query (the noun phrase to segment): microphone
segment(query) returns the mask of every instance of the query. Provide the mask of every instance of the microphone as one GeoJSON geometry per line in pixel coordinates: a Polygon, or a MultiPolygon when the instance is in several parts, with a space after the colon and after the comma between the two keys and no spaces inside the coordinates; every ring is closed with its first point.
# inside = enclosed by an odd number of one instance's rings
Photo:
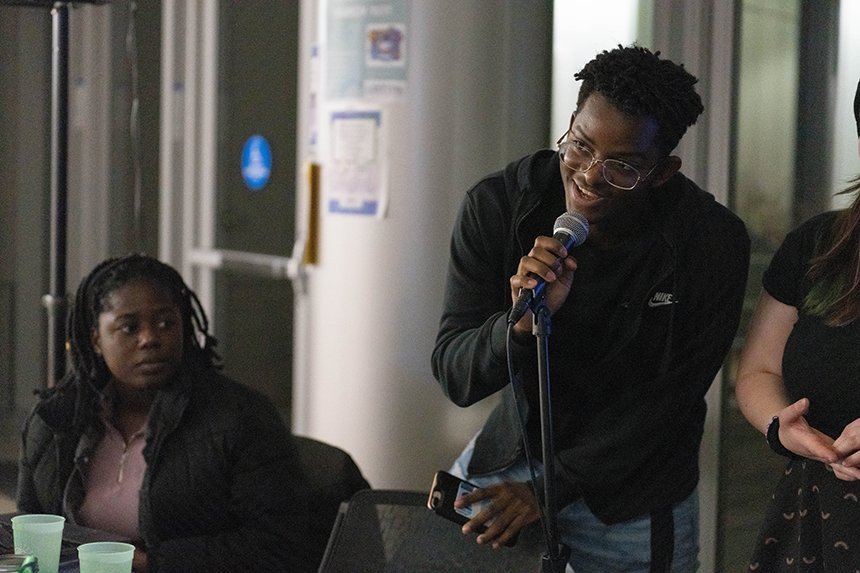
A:
{"type": "MultiPolygon", "coordinates": [[[[572,248],[583,244],[587,238],[589,227],[587,220],[582,214],[572,211],[561,214],[555,221],[553,238],[561,242],[568,251],[572,248]]],[[[509,325],[518,322],[527,310],[531,309],[535,302],[542,299],[546,284],[544,280],[536,276],[529,274],[538,280],[538,284],[532,289],[521,289],[516,302],[509,313],[507,321],[509,325]]]]}

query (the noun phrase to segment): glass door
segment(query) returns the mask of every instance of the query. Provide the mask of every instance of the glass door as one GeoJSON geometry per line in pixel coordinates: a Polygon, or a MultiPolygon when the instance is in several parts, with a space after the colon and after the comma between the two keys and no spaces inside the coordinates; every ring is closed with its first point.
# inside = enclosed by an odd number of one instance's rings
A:
{"type": "Polygon", "coordinates": [[[298,2],[260,0],[253,2],[220,2],[218,126],[215,226],[215,250],[221,254],[224,265],[214,274],[215,323],[227,374],[266,393],[286,415],[290,412],[291,400],[293,305],[291,285],[286,276],[286,260],[290,255],[294,238],[296,192],[295,183],[298,41],[298,2]]]}
{"type": "Polygon", "coordinates": [[[760,431],[751,427],[739,410],[734,394],[735,366],[750,316],[761,289],[762,275],[787,232],[815,214],[838,207],[834,194],[846,186],[846,180],[859,171],[851,102],[860,72],[860,43],[847,27],[859,17],[857,2],[782,0],[742,0],[739,4],[740,29],[733,155],[733,182],[730,206],[746,222],[752,241],[752,254],[744,316],[731,353],[727,360],[726,383],[723,387],[719,503],[719,545],[717,571],[745,571],[773,489],[782,474],[784,459],[771,454],[760,431]]]}
{"type": "Polygon", "coordinates": [[[207,311],[227,375],[269,396],[289,422],[292,398],[293,299],[289,270],[294,239],[296,192],[295,176],[299,3],[276,0],[255,0],[246,2],[174,3],[164,6],[162,87],[160,256],[179,268],[207,311]]]}

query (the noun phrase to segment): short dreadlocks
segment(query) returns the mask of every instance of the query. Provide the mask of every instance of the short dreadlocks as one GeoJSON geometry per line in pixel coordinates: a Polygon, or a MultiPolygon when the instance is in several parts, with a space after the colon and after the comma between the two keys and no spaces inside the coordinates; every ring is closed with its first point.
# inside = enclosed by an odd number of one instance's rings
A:
{"type": "Polygon", "coordinates": [[[668,154],[675,148],[688,127],[694,124],[704,109],[700,97],[693,87],[699,80],[685,70],[683,66],[659,57],[660,51],[652,52],[646,48],[637,46],[623,47],[619,45],[616,49],[602,52],[584,66],[574,77],[582,81],[577,102],[578,109],[593,92],[598,92],[621,111],[634,117],[653,117],[659,126],[656,142],[661,151],[668,154]]]}

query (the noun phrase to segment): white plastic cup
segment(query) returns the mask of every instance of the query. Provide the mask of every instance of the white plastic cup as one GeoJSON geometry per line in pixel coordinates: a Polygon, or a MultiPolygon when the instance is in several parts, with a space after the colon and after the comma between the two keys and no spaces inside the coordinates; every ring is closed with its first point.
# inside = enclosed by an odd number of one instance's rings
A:
{"type": "Polygon", "coordinates": [[[24,514],[12,517],[14,549],[16,553],[33,555],[37,558],[40,573],[58,573],[60,552],[65,519],[63,516],[47,514],[24,514]]]}
{"type": "Polygon", "coordinates": [[[133,556],[135,547],[131,544],[119,542],[92,542],[78,545],[80,573],[131,573],[133,556]]]}

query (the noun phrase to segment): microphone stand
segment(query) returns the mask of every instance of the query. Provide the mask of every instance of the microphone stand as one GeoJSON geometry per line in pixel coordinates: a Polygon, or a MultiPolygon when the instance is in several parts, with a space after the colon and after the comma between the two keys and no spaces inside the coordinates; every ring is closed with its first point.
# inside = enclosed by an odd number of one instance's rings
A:
{"type": "Polygon", "coordinates": [[[542,573],[564,573],[571,550],[559,540],[557,520],[557,511],[555,495],[554,450],[551,397],[551,385],[549,375],[548,339],[551,332],[551,319],[543,301],[543,296],[533,304],[533,333],[536,339],[538,366],[542,452],[544,471],[544,491],[546,511],[547,552],[542,555],[541,566],[542,573]]]}

